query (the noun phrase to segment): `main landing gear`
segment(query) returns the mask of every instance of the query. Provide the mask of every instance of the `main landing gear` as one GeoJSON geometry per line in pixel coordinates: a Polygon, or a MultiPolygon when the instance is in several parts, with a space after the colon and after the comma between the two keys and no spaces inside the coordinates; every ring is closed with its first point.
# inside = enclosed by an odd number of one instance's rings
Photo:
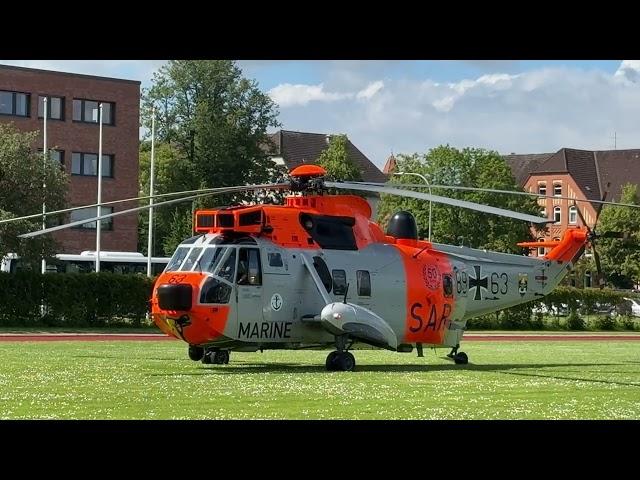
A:
{"type": "Polygon", "coordinates": [[[468,357],[466,353],[464,352],[458,352],[459,346],[459,344],[454,347],[453,347],[451,351],[447,356],[448,357],[453,359],[456,364],[460,364],[464,365],[468,364],[468,357]]]}
{"type": "Polygon", "coordinates": [[[230,352],[227,350],[221,350],[205,349],[201,347],[191,345],[188,350],[189,358],[194,361],[202,361],[203,364],[229,364],[230,352]]]}
{"type": "Polygon", "coordinates": [[[336,343],[337,351],[330,352],[326,360],[326,369],[329,371],[353,371],[356,364],[355,358],[352,353],[346,350],[345,345],[346,342],[344,337],[336,337],[336,343]]]}

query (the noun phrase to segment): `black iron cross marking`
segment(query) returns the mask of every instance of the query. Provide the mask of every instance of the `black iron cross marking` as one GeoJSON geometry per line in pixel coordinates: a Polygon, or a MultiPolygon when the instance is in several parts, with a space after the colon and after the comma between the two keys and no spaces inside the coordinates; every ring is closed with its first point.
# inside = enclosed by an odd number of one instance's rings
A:
{"type": "Polygon", "coordinates": [[[469,289],[475,288],[475,293],[474,300],[481,300],[481,287],[487,290],[488,288],[488,276],[481,278],[481,266],[474,266],[475,274],[475,278],[470,276],[469,281],[469,289]]]}

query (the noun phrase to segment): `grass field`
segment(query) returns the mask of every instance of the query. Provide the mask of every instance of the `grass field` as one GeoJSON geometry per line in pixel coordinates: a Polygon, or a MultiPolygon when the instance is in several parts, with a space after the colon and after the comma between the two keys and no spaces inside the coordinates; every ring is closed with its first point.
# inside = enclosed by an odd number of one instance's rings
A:
{"type": "Polygon", "coordinates": [[[185,344],[175,341],[132,342],[21,342],[0,343],[0,418],[9,419],[428,419],[640,419],[640,343],[623,341],[511,342],[468,342],[463,346],[472,363],[466,366],[457,366],[444,359],[445,350],[426,351],[423,359],[415,355],[369,350],[355,352],[358,365],[355,372],[325,372],[324,363],[327,351],[271,351],[263,353],[232,353],[230,365],[205,365],[187,359],[185,344]]]}

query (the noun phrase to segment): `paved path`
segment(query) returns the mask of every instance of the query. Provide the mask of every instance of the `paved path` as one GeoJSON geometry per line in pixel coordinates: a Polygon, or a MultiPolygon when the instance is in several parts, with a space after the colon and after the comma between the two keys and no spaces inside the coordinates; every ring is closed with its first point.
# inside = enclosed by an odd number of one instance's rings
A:
{"type": "MultiPolygon", "coordinates": [[[[538,333],[525,334],[517,333],[468,333],[463,337],[463,341],[640,341],[640,334],[610,333],[572,333],[568,334],[538,333]]],[[[20,341],[138,341],[155,341],[176,340],[175,338],[162,334],[148,333],[150,334],[106,333],[0,333],[0,342],[5,341],[15,342],[20,341]]]]}

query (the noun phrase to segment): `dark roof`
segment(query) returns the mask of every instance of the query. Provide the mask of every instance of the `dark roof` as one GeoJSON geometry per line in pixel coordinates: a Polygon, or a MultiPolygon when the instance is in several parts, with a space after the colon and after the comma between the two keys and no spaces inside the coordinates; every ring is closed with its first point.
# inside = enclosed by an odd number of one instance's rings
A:
{"type": "Polygon", "coordinates": [[[504,157],[509,165],[516,180],[520,186],[523,186],[531,172],[536,171],[540,164],[541,164],[554,154],[552,153],[545,153],[543,154],[517,154],[505,155],[504,157]]]}
{"type": "Polygon", "coordinates": [[[609,192],[606,200],[616,201],[620,201],[622,186],[629,183],[640,185],[640,149],[631,149],[627,150],[618,150],[598,151],[594,152],[596,160],[596,164],[599,171],[599,178],[602,191],[606,190],[609,192]],[[610,181],[610,187],[606,187],[610,181]]]}
{"type": "Polygon", "coordinates": [[[9,69],[28,72],[42,73],[59,75],[66,76],[85,78],[90,79],[112,81],[129,83],[133,83],[139,85],[141,84],[141,81],[108,77],[97,76],[82,74],[73,73],[39,69],[9,65],[0,64],[0,69],[9,69]]]}
{"type": "MultiPolygon", "coordinates": [[[[320,155],[328,146],[328,141],[331,135],[323,134],[290,131],[284,130],[269,135],[271,140],[275,143],[276,151],[270,155],[275,156],[282,156],[287,168],[291,169],[304,163],[315,163],[318,159],[320,155]]],[[[350,159],[360,170],[363,181],[372,182],[386,182],[388,178],[348,139],[348,154],[350,159]]]]}
{"type": "Polygon", "coordinates": [[[604,191],[608,191],[608,200],[619,201],[623,185],[630,183],[640,185],[640,149],[595,151],[563,148],[552,154],[510,155],[505,157],[518,181],[523,186],[530,174],[553,173],[569,173],[580,188],[587,199],[592,200],[601,199],[604,191]]]}

